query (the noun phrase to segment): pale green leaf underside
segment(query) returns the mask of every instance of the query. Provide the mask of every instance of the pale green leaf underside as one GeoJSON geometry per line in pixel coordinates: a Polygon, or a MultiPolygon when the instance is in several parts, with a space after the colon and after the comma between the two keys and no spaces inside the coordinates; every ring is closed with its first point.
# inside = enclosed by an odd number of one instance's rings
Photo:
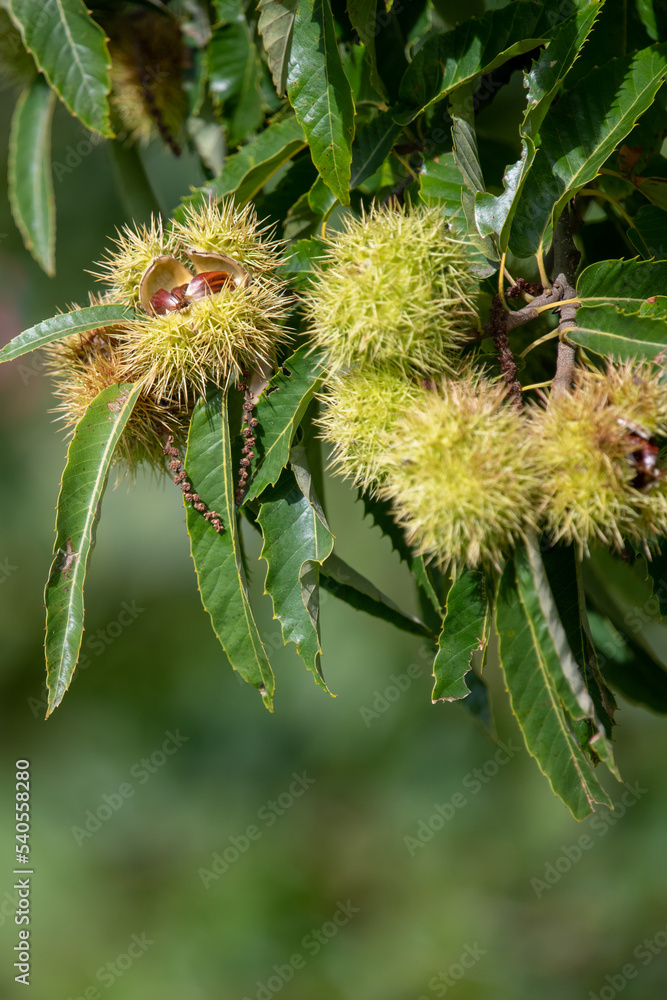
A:
{"type": "Polygon", "coordinates": [[[261,556],[268,564],[265,588],[272,599],[275,617],[280,621],[284,642],[294,642],[300,655],[318,683],[326,689],[320,667],[321,649],[319,631],[319,566],[333,551],[333,538],[319,506],[303,492],[296,480],[294,471],[285,469],[276,485],[264,493],[258,518],[264,540],[261,556]]]}

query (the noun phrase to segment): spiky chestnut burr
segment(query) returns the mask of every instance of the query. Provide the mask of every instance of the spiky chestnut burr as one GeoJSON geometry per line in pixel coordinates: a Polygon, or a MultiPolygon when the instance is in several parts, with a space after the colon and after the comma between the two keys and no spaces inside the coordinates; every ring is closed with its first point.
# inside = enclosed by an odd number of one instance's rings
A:
{"type": "Polygon", "coordinates": [[[124,230],[117,240],[117,249],[107,257],[98,276],[108,284],[114,301],[125,302],[144,313],[124,326],[120,348],[125,381],[142,381],[150,394],[183,406],[203,394],[207,383],[226,384],[245,369],[262,372],[272,363],[277,345],[290,338],[284,324],[291,302],[284,283],[276,278],[273,271],[278,261],[278,243],[267,236],[251,207],[236,209],[231,201],[199,209],[188,209],[185,222],[175,224],[167,235],[160,222],[154,220],[149,228],[124,230]]]}
{"type": "Polygon", "coordinates": [[[306,317],[314,345],[327,351],[329,368],[334,372],[364,364],[390,365],[409,375],[415,372],[429,374],[456,371],[460,347],[479,322],[474,304],[478,286],[465,244],[452,236],[444,219],[434,210],[426,208],[406,209],[395,205],[373,209],[360,220],[346,220],[343,231],[329,237],[322,265],[304,298],[306,317]]]}
{"type": "Polygon", "coordinates": [[[418,551],[457,571],[462,567],[493,566],[499,570],[502,558],[528,531],[536,529],[535,500],[539,485],[532,464],[525,417],[508,403],[506,386],[468,375],[460,380],[443,379],[432,391],[426,389],[396,425],[392,444],[383,460],[387,470],[380,495],[393,501],[399,523],[405,527],[409,541],[418,551]]]}
{"type": "Polygon", "coordinates": [[[102,13],[100,20],[109,37],[109,50],[112,58],[110,103],[115,120],[116,131],[128,133],[132,140],[146,144],[159,134],[176,155],[180,154],[181,136],[188,109],[186,96],[183,87],[183,72],[188,59],[188,54],[177,19],[165,11],[148,10],[137,7],[106,17],[102,13]]]}
{"type": "Polygon", "coordinates": [[[328,381],[326,393],[322,394],[323,412],[318,421],[322,438],[332,445],[331,466],[337,474],[351,478],[354,484],[373,493],[384,476],[384,461],[397,423],[406,413],[407,409],[421,398],[421,390],[418,384],[392,372],[374,368],[364,368],[359,370],[333,376],[328,381]]]}
{"type": "MultiPolygon", "coordinates": [[[[53,411],[70,435],[94,398],[103,390],[124,380],[119,352],[119,329],[105,328],[67,337],[54,342],[43,349],[46,367],[52,376],[57,404],[53,411]]],[[[114,456],[114,462],[120,463],[131,475],[143,463],[160,473],[164,472],[162,445],[166,433],[183,446],[187,437],[191,410],[156,398],[146,391],[142,391],[124,430],[114,456]]]]}
{"type": "Polygon", "coordinates": [[[544,398],[544,407],[532,406],[531,423],[535,460],[541,483],[540,513],[545,527],[553,539],[575,544],[581,554],[587,553],[591,542],[596,539],[621,551],[627,541],[642,544],[648,550],[656,544],[657,536],[667,533],[667,488],[657,464],[658,447],[653,435],[667,432],[667,388],[660,381],[660,373],[654,366],[626,364],[608,365],[606,373],[576,368],[572,393],[559,393],[544,398]]]}
{"type": "Polygon", "coordinates": [[[191,257],[208,253],[225,254],[242,264],[250,274],[255,275],[273,272],[281,260],[283,242],[272,237],[272,227],[263,225],[259,222],[253,205],[237,206],[231,198],[217,203],[207,203],[200,207],[186,206],[184,222],[173,221],[171,233],[174,239],[187,250],[191,257]]]}

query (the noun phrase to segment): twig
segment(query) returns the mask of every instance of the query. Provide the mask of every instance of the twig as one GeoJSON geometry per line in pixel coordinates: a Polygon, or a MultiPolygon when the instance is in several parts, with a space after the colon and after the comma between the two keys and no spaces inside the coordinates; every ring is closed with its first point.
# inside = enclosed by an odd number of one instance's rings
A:
{"type": "Polygon", "coordinates": [[[576,300],[560,306],[560,319],[558,327],[559,341],[556,370],[552,385],[553,396],[563,392],[570,392],[575,362],[575,348],[564,339],[566,331],[572,328],[575,323],[578,306],[574,284],[576,272],[581,256],[574,243],[575,224],[568,205],[562,213],[554,233],[554,269],[555,277],[553,291],[559,290],[559,300],[576,300]]]}

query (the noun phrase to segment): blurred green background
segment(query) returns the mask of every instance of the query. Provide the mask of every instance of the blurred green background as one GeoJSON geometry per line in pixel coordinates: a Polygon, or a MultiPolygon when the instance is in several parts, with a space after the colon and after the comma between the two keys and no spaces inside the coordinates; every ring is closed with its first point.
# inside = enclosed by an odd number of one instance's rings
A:
{"type": "MultiPolygon", "coordinates": [[[[32,998],[52,1000],[111,994],[115,1000],[263,1000],[280,992],[281,1000],[417,1000],[447,995],[484,1000],[611,997],[622,988],[628,1000],[663,997],[667,958],[665,864],[667,726],[663,720],[622,703],[616,754],[625,780],[645,790],[623,817],[575,823],[523,748],[477,791],[468,774],[492,761],[497,748],[460,705],[430,705],[430,681],[420,642],[328,598],[323,609],[324,670],[335,699],[319,691],[290,647],[273,655],[278,683],[275,715],[266,713],[255,690],[240,683],[227,664],[201,606],[192,567],[179,491],[146,479],[108,491],[87,585],[87,665],[50,721],[43,721],[43,588],[51,558],[55,505],[66,446],[47,412],[53,402],[38,363],[30,356],[0,369],[0,566],[0,642],[2,669],[2,883],[0,887],[0,990],[8,997],[23,995],[14,978],[13,815],[14,761],[26,757],[32,764],[32,998]],[[425,845],[409,850],[405,840],[458,792],[466,800],[425,845]],[[361,712],[413,663],[422,673],[377,719],[361,712]],[[548,890],[533,887],[549,864],[569,867],[563,852],[586,833],[593,844],[548,890]],[[90,837],[77,833],[107,799],[117,805],[122,784],[133,791],[90,837]],[[313,784],[289,805],[293,773],[306,773],[313,784]],[[215,853],[233,859],[235,837],[239,855],[220,876],[210,879],[215,853]],[[168,731],[188,738],[172,756],[160,751],[168,731]],[[116,624],[125,602],[141,610],[126,628],[116,624]],[[638,975],[620,988],[619,970],[631,962],[638,975]],[[133,935],[144,941],[142,954],[126,959],[133,935]],[[657,955],[634,949],[655,938],[657,955]],[[153,757],[149,775],[139,761],[153,757]]],[[[56,279],[47,279],[23,250],[4,195],[0,207],[0,342],[75,301],[83,302],[93,279],[86,275],[126,216],[107,149],[102,143],[56,180],[59,225],[56,279]]],[[[414,600],[386,540],[366,522],[345,483],[327,482],[326,502],[333,530],[342,537],[340,553],[407,608],[414,600]]],[[[153,147],[144,155],[165,211],[201,177],[190,160],[175,161],[153,147]]],[[[268,599],[262,596],[264,571],[255,538],[249,540],[260,623],[274,648],[281,644],[268,599]]],[[[54,160],[62,164],[86,135],[60,107],[55,119],[54,160]]],[[[489,664],[499,739],[523,745],[507,708],[500,672],[489,664]]],[[[4,162],[12,99],[0,95],[4,162]]]]}

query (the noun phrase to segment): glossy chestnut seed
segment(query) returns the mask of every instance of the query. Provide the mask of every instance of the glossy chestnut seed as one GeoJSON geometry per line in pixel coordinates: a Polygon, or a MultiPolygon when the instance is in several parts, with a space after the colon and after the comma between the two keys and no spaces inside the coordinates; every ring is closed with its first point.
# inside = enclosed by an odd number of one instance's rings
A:
{"type": "Polygon", "coordinates": [[[191,299],[200,299],[208,295],[218,293],[224,285],[233,283],[233,275],[226,271],[220,270],[208,271],[198,273],[189,283],[187,289],[187,296],[191,299]]]}
{"type": "Polygon", "coordinates": [[[188,306],[191,302],[219,292],[225,284],[233,283],[233,276],[225,271],[211,271],[199,273],[187,283],[176,286],[169,291],[163,288],[159,289],[150,299],[151,307],[156,314],[164,315],[169,312],[178,311],[188,306]]]}
{"type": "Polygon", "coordinates": [[[179,309],[179,297],[161,287],[150,299],[150,304],[153,312],[159,315],[163,315],[169,312],[179,309]]]}

